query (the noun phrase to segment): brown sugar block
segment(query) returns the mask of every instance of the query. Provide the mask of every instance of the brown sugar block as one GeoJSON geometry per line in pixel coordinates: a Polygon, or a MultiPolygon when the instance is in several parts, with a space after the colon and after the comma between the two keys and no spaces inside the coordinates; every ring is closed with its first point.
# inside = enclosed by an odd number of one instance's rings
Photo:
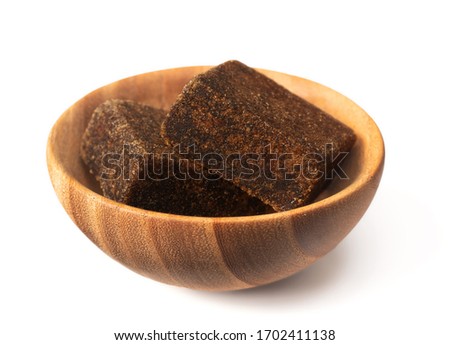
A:
{"type": "MultiPolygon", "coordinates": [[[[313,200],[325,184],[333,175],[340,161],[351,148],[355,140],[355,136],[352,130],[312,104],[292,93],[274,81],[253,69],[237,61],[228,61],[195,77],[186,85],[171,109],[162,127],[162,135],[167,144],[185,147],[194,147],[197,153],[204,155],[213,153],[221,157],[223,165],[222,176],[250,194],[268,204],[278,211],[284,211],[304,205],[313,200]]],[[[345,173],[340,171],[340,178],[345,173]]]]}
{"type": "Polygon", "coordinates": [[[89,170],[96,177],[105,196],[111,199],[133,206],[161,212],[199,216],[235,216],[268,213],[273,210],[257,199],[249,196],[231,183],[223,180],[218,180],[216,176],[196,172],[173,155],[160,136],[160,128],[166,112],[146,105],[124,100],[109,100],[96,108],[82,139],[81,155],[89,170]]]}

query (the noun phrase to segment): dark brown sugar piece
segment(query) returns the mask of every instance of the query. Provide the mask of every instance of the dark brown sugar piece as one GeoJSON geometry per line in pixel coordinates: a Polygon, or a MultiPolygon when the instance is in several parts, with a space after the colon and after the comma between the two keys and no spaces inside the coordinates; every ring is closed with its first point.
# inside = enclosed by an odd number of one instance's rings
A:
{"type": "Polygon", "coordinates": [[[81,155],[89,170],[99,182],[104,195],[109,198],[132,206],[167,213],[198,216],[239,216],[274,212],[271,208],[255,198],[249,196],[231,183],[192,169],[187,164],[180,161],[164,143],[160,135],[161,124],[166,115],[164,111],[131,101],[123,100],[108,100],[96,108],[82,138],[81,155]]]}
{"type": "Polygon", "coordinates": [[[333,174],[333,169],[350,150],[355,140],[355,136],[352,130],[323,111],[305,100],[295,95],[274,81],[253,69],[237,61],[228,61],[193,78],[185,87],[173,105],[162,127],[162,135],[168,145],[177,145],[195,148],[195,154],[206,155],[214,154],[222,158],[222,176],[253,196],[258,198],[279,211],[289,210],[306,204],[314,199],[326,182],[333,174]]]}

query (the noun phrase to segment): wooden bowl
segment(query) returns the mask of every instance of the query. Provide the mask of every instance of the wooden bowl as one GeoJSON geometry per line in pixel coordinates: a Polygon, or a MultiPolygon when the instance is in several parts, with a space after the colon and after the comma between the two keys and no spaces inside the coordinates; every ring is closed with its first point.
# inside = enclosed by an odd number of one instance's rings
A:
{"type": "Polygon", "coordinates": [[[384,144],[379,130],[368,114],[346,97],[322,85],[297,77],[266,70],[259,70],[300,96],[315,104],[352,128],[357,136],[357,141],[343,168],[350,179],[334,181],[317,201],[307,206],[284,212],[257,216],[220,218],[181,216],[138,209],[107,199],[100,194],[98,185],[89,173],[80,158],[80,140],[94,109],[105,100],[112,98],[130,99],[161,108],[168,109],[185,84],[196,74],[206,71],[209,67],[186,67],[147,73],[118,81],[94,91],[80,100],[63,113],[50,132],[47,149],[47,162],[52,183],[60,201],[68,214],[85,235],[107,254],[129,268],[141,274],[164,283],[197,289],[216,290],[230,290],[247,288],[269,283],[289,276],[303,269],[330,251],[345,237],[361,218],[374,196],[382,174],[384,159],[384,144]]]}

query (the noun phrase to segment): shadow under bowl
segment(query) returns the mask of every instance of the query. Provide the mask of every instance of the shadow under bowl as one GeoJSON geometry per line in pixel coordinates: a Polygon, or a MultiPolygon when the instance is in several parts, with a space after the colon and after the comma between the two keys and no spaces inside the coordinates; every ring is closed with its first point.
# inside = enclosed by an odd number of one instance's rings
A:
{"type": "Polygon", "coordinates": [[[342,168],[350,179],[335,179],[315,202],[309,205],[288,211],[258,216],[214,218],[174,215],[139,209],[110,200],[102,196],[97,183],[87,170],[80,157],[80,142],[94,109],[108,98],[128,99],[148,104],[157,108],[168,109],[187,82],[194,76],[211,68],[207,66],[198,66],[172,69],[147,73],[121,80],[100,88],[87,95],[64,112],[51,130],[47,147],[47,162],[52,184],[61,203],[71,218],[87,237],[107,254],[127,267],[143,275],[164,283],[197,289],[214,290],[232,290],[253,287],[273,282],[289,276],[303,269],[333,249],[351,230],[364,214],[373,198],[382,175],[384,160],[384,145],[380,131],[368,114],[348,98],[320,84],[294,76],[267,70],[259,70],[294,93],[316,105],[353,129],[357,137],[356,143],[342,168]]]}

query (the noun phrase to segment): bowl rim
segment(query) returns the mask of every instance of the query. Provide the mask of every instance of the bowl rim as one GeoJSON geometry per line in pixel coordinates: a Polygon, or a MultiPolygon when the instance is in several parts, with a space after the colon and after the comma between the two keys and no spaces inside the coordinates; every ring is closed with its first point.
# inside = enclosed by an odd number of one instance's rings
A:
{"type": "Polygon", "coordinates": [[[300,79],[334,95],[344,100],[349,104],[356,108],[361,115],[365,117],[371,129],[371,147],[376,149],[371,151],[374,153],[369,159],[365,159],[367,165],[350,184],[343,189],[325,198],[300,207],[289,210],[267,214],[246,216],[220,217],[212,217],[194,216],[174,214],[142,209],[118,202],[108,198],[94,191],[83,184],[74,176],[70,173],[64,165],[58,160],[53,147],[55,132],[67,115],[69,110],[84,99],[104,88],[123,81],[145,75],[155,73],[163,73],[169,71],[190,69],[194,70],[211,68],[212,66],[197,65],[164,69],[142,73],[120,79],[102,86],[92,91],[81,98],[62,113],[54,124],[50,132],[47,142],[46,154],[48,171],[57,170],[70,179],[72,186],[102,203],[114,208],[119,208],[140,217],[150,217],[154,218],[193,222],[203,223],[207,222],[222,223],[235,223],[243,222],[247,223],[260,222],[269,219],[273,220],[296,216],[316,211],[318,209],[335,204],[360,190],[373,179],[379,169],[382,169],[384,164],[385,148],[382,135],[378,127],[370,115],[352,100],[340,93],[324,85],[308,79],[293,75],[281,72],[258,68],[254,69],[264,73],[273,73],[291,78],[300,79]]]}

